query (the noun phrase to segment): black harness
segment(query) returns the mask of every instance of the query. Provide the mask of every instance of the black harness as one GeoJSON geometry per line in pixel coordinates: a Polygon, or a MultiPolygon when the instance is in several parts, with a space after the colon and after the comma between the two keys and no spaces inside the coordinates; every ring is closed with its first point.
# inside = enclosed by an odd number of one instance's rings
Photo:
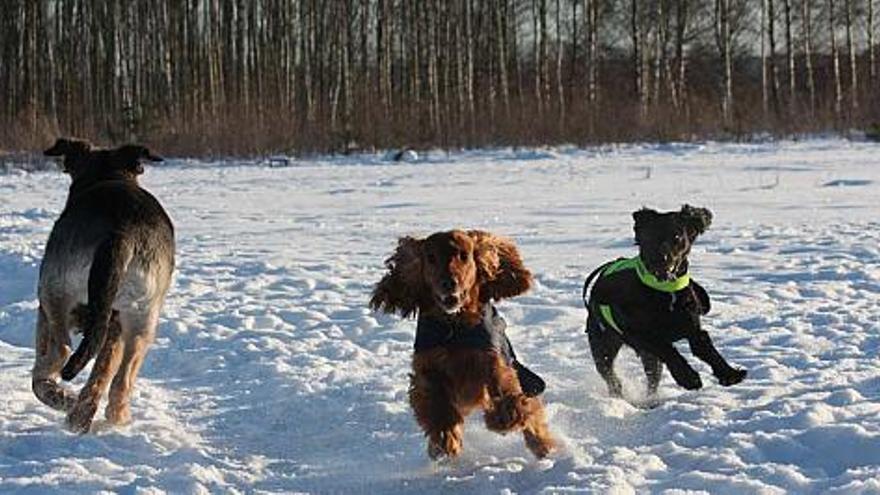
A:
{"type": "Polygon", "coordinates": [[[484,319],[475,326],[465,326],[457,319],[420,315],[418,319],[414,347],[416,353],[427,351],[439,347],[497,351],[507,363],[515,369],[522,389],[525,395],[533,397],[542,393],[546,387],[544,380],[519,362],[505,331],[507,325],[494,306],[488,304],[484,310],[484,319]]]}

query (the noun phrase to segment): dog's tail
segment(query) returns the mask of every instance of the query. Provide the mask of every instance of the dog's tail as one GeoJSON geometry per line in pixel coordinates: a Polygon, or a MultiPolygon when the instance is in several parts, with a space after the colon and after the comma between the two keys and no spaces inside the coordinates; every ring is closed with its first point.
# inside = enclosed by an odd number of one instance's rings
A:
{"type": "Polygon", "coordinates": [[[73,355],[69,358],[62,371],[62,378],[66,381],[72,380],[98,352],[104,344],[112,314],[112,306],[126,273],[129,264],[134,254],[134,247],[123,235],[116,234],[100,244],[94,254],[88,281],[88,297],[87,312],[83,326],[83,339],[73,355]]]}

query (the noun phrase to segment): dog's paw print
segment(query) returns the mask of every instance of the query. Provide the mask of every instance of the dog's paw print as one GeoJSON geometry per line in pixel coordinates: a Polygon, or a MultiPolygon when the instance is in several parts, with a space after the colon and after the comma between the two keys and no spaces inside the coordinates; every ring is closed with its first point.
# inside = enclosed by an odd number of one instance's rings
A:
{"type": "Polygon", "coordinates": [[[737,384],[741,382],[746,378],[747,374],[747,370],[743,369],[732,369],[722,376],[719,376],[718,379],[720,384],[725,387],[730,386],[737,384]]]}

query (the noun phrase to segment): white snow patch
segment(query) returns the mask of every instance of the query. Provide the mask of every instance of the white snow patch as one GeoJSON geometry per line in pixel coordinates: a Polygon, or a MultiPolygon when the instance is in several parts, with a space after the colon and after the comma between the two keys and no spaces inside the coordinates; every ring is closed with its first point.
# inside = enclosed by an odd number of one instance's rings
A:
{"type": "MultiPolygon", "coordinates": [[[[99,420],[93,435],[75,436],[64,431],[62,416],[37,403],[30,390],[37,269],[45,240],[66,196],[68,177],[48,172],[0,175],[0,492],[245,493],[257,492],[372,493],[880,493],[880,222],[880,168],[875,144],[821,140],[783,143],[612,146],[590,149],[488,150],[427,154],[415,163],[388,163],[381,155],[262,163],[173,161],[148,170],[143,183],[165,203],[177,226],[179,264],[158,337],[137,383],[131,427],[111,428],[99,420]],[[550,423],[563,448],[552,460],[534,461],[517,436],[501,437],[486,431],[476,416],[467,422],[464,456],[453,463],[433,464],[426,459],[423,438],[406,404],[407,376],[415,323],[369,312],[364,306],[399,235],[420,235],[457,226],[486,229],[515,238],[538,281],[531,293],[500,305],[519,356],[549,381],[546,399],[550,423]],[[583,331],[582,278],[603,261],[633,253],[630,211],[645,205],[671,210],[686,202],[711,208],[716,220],[692,254],[693,273],[711,292],[715,308],[705,321],[723,355],[750,372],[746,382],[731,388],[720,387],[699,362],[706,388],[688,393],[664,377],[661,406],[648,412],[609,397],[593,366],[583,331]]],[[[627,395],[637,400],[644,390],[641,366],[628,350],[619,361],[627,395]]]]}

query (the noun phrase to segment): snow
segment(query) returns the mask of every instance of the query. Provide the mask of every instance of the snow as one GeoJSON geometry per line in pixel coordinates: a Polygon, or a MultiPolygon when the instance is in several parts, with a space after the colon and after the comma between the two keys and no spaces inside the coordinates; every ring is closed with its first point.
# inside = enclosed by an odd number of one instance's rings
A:
{"type": "MultiPolygon", "coordinates": [[[[378,155],[302,160],[197,162],[172,160],[147,170],[142,182],[166,205],[178,228],[178,267],[156,342],[137,381],[131,426],[113,429],[98,419],[91,435],[76,436],[64,430],[62,415],[39,404],[30,391],[36,278],[44,242],[66,196],[68,178],[56,172],[0,174],[0,493],[43,493],[47,491],[151,493],[279,492],[348,493],[635,493],[880,493],[880,189],[880,146],[824,138],[805,142],[648,145],[424,153],[396,163],[378,155]],[[467,423],[464,456],[455,462],[431,463],[405,399],[415,322],[370,313],[365,301],[399,235],[425,235],[458,226],[485,229],[514,238],[538,281],[531,293],[500,304],[519,356],[549,382],[546,398],[549,422],[564,448],[550,460],[534,461],[518,436],[501,437],[486,431],[477,416],[467,423]],[[713,210],[716,222],[694,247],[691,270],[713,296],[713,310],[705,321],[719,348],[732,363],[750,369],[747,381],[730,388],[720,387],[703,364],[682,352],[703,374],[705,388],[692,393],[676,387],[667,373],[661,386],[662,405],[649,412],[608,396],[588,354],[580,292],[584,276],[605,260],[634,253],[630,212],[644,205],[671,210],[686,202],[713,210]]],[[[643,388],[641,366],[629,350],[618,361],[628,396],[637,401],[643,388]]]]}

